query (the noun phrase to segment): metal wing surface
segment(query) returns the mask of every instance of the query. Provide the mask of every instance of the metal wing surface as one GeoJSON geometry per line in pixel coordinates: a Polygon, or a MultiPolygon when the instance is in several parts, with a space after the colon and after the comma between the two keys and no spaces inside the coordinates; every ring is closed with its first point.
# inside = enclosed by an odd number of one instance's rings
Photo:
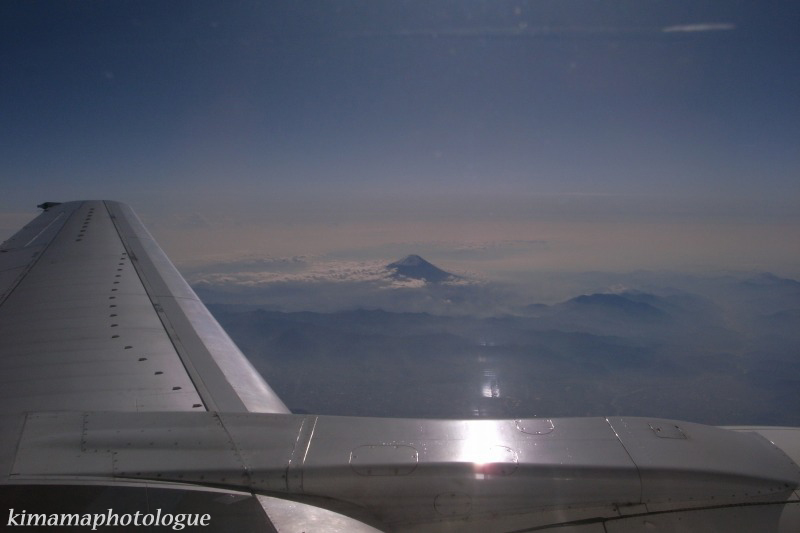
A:
{"type": "Polygon", "coordinates": [[[44,521],[71,513],[118,516],[207,513],[211,521],[201,531],[560,531],[591,532],[668,531],[800,531],[800,428],[720,428],[652,418],[596,418],[492,420],[417,420],[293,415],[229,339],[127,206],[106,200],[43,205],[44,212],[0,247],[0,500],[8,504],[9,516],[0,523],[12,526],[32,515],[44,521]]]}

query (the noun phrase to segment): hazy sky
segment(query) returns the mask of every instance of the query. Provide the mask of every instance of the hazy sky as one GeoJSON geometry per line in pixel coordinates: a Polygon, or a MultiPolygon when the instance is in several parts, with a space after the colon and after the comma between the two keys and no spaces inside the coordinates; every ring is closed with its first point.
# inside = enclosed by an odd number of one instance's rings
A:
{"type": "Polygon", "coordinates": [[[228,257],[338,256],[376,258],[427,249],[450,269],[470,269],[492,274],[540,269],[733,268],[769,270],[800,277],[800,9],[796,2],[678,1],[422,1],[414,2],[159,2],[2,2],[0,16],[0,239],[36,213],[33,206],[44,201],[106,197],[130,203],[178,264],[228,257]],[[454,249],[476,252],[459,258],[454,249]]]}

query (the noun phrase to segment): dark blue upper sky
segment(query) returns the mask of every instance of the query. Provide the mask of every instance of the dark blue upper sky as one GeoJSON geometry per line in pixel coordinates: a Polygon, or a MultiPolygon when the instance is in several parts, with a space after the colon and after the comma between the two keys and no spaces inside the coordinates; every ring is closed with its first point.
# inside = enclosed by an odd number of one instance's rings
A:
{"type": "MultiPolygon", "coordinates": [[[[731,215],[792,217],[800,198],[800,8],[795,2],[673,1],[457,1],[399,2],[15,2],[0,4],[0,178],[5,186],[0,210],[11,211],[48,199],[112,196],[145,211],[189,197],[198,204],[224,197],[236,205],[254,201],[288,215],[319,216],[319,208],[303,214],[302,202],[345,202],[332,211],[359,209],[348,203],[359,199],[381,205],[440,197],[477,199],[487,211],[517,213],[520,202],[543,195],[603,197],[633,196],[624,209],[660,210],[667,204],[680,204],[697,216],[731,208],[731,215]]],[[[475,211],[461,207],[460,217],[475,211]]]]}

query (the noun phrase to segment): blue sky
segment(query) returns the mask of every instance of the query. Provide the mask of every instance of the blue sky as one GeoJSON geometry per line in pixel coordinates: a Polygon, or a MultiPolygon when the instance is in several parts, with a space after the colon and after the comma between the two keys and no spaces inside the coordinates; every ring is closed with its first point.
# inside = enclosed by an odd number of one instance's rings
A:
{"type": "Polygon", "coordinates": [[[547,242],[509,260],[505,254],[447,266],[497,273],[530,269],[741,268],[800,275],[800,25],[800,10],[794,2],[544,2],[462,1],[408,2],[4,2],[0,7],[0,183],[0,238],[32,215],[40,201],[105,197],[131,203],[177,263],[242,256],[344,255],[376,257],[423,245],[435,256],[459,247],[522,241],[547,242]]]}

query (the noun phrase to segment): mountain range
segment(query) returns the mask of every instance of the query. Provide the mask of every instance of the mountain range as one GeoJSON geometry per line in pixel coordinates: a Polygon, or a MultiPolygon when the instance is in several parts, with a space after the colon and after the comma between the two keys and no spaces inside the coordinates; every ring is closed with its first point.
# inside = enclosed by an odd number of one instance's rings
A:
{"type": "MultiPolygon", "coordinates": [[[[794,280],[761,276],[750,280],[706,280],[704,292],[665,286],[615,292],[590,292],[551,305],[535,304],[500,315],[441,314],[358,308],[329,312],[258,310],[253,306],[209,305],[214,315],[293,411],[356,416],[454,417],[607,416],[656,416],[716,424],[800,425],[800,362],[795,354],[800,338],[800,300],[794,280]]],[[[468,299],[481,296],[469,285],[428,282],[416,289],[381,292],[396,299],[412,294],[434,296],[446,290],[468,299]]],[[[442,270],[414,257],[393,268],[416,276],[442,270]]]]}

